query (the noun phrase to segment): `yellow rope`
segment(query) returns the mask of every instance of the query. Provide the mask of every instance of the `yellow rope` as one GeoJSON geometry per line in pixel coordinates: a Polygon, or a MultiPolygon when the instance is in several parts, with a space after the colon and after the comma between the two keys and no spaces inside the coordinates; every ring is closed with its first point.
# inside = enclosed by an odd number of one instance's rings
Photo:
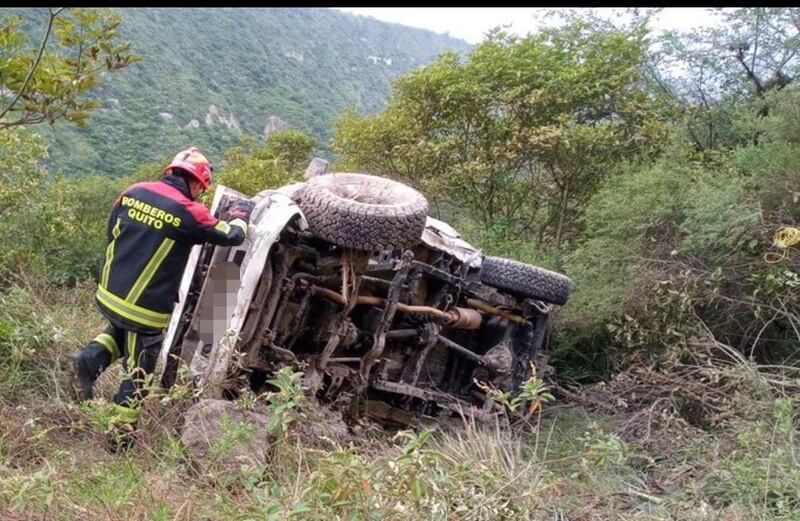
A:
{"type": "Polygon", "coordinates": [[[788,256],[789,249],[794,246],[800,244],[800,228],[790,227],[780,227],[775,233],[773,240],[773,245],[783,249],[782,255],[772,252],[765,254],[764,258],[767,263],[776,263],[785,260],[788,256]]]}

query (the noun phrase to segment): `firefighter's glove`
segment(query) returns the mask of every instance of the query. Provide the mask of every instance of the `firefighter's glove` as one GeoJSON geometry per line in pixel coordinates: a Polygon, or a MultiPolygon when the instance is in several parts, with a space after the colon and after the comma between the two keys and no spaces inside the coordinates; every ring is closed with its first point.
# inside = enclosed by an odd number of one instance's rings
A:
{"type": "Polygon", "coordinates": [[[230,216],[231,219],[235,219],[238,218],[244,220],[245,222],[249,222],[250,216],[256,203],[248,199],[242,199],[234,202],[231,207],[230,216]]]}

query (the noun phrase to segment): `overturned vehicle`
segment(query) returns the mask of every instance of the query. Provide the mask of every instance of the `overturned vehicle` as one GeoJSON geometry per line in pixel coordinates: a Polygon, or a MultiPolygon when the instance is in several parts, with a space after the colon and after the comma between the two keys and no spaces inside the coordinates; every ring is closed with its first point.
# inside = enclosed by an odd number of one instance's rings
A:
{"type": "MultiPolygon", "coordinates": [[[[166,333],[160,361],[162,386],[173,386],[181,364],[187,366],[193,382],[207,397],[234,398],[247,388],[259,394],[276,371],[288,365],[304,372],[303,387],[324,402],[337,404],[349,417],[369,416],[386,423],[408,424],[460,414],[491,415],[495,403],[484,393],[487,385],[513,394],[544,363],[536,363],[548,336],[551,311],[568,300],[571,280],[561,274],[508,259],[486,256],[465,242],[451,226],[427,215],[428,203],[422,195],[406,185],[384,178],[352,173],[326,173],[302,182],[257,194],[247,240],[239,247],[197,246],[192,252],[179,289],[179,300],[166,333]]],[[[211,210],[224,219],[231,204],[243,195],[219,185],[211,210]]]]}

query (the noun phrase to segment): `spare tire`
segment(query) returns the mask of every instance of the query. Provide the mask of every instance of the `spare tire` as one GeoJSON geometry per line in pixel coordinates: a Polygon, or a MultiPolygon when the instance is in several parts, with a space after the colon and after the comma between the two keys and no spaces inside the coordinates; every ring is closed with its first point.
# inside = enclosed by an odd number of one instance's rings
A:
{"type": "Polygon", "coordinates": [[[425,225],[428,208],[426,197],[404,184],[386,178],[354,173],[334,173],[317,176],[310,179],[303,191],[300,204],[312,234],[340,246],[362,250],[373,251],[404,248],[412,246],[419,242],[425,225]]]}
{"type": "Polygon", "coordinates": [[[559,305],[565,304],[569,297],[571,283],[571,279],[561,274],[542,268],[522,263],[514,260],[497,257],[484,257],[480,275],[482,283],[519,295],[559,305]]]}

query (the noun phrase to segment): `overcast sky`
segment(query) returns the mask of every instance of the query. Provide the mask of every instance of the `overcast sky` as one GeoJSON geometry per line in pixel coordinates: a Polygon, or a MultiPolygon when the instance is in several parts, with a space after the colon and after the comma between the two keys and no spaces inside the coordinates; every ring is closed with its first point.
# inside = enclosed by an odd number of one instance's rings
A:
{"type": "MultiPolygon", "coordinates": [[[[536,31],[542,24],[542,18],[548,8],[336,8],[343,11],[372,17],[381,20],[425,29],[463,39],[472,44],[480,42],[486,32],[494,26],[510,24],[510,32],[522,35],[536,31]]],[[[705,8],[665,8],[657,17],[652,25],[653,29],[678,29],[683,30],[703,26],[713,25],[716,17],[705,8]]],[[[625,16],[623,8],[594,8],[599,14],[606,17],[625,16]]]]}

